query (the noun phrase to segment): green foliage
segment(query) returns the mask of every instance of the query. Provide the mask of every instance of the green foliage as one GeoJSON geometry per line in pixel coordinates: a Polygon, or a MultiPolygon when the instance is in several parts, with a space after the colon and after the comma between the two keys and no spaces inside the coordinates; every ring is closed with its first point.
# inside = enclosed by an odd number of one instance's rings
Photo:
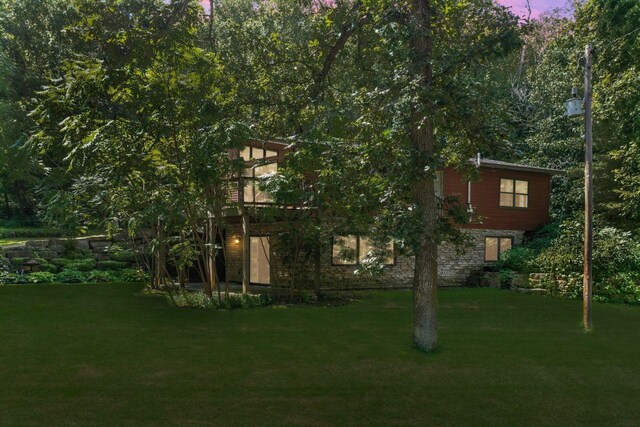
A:
{"type": "Polygon", "coordinates": [[[0,238],[46,238],[53,237],[51,238],[62,237],[64,234],[64,232],[59,230],[55,230],[37,227],[8,227],[4,224],[0,229],[0,238]]]}
{"type": "Polygon", "coordinates": [[[95,270],[88,273],[87,277],[87,282],[92,283],[111,282],[115,282],[122,281],[120,276],[117,272],[111,271],[105,271],[95,270]]]}
{"type": "Polygon", "coordinates": [[[144,270],[136,268],[132,268],[128,269],[124,269],[118,273],[119,280],[125,282],[146,282],[149,280],[149,276],[144,270]]]}
{"type": "Polygon", "coordinates": [[[63,266],[64,266],[64,270],[75,270],[85,272],[93,270],[96,266],[96,260],[92,258],[87,258],[83,259],[78,259],[70,260],[70,262],[66,262],[63,266]]]}
{"type": "MultiPolygon", "coordinates": [[[[593,271],[594,299],[602,301],[632,303],[640,303],[637,297],[640,293],[640,244],[630,233],[602,224],[596,220],[594,233],[593,271]]],[[[554,294],[576,298],[582,296],[583,245],[584,227],[581,220],[563,222],[560,228],[558,236],[549,247],[543,250],[533,262],[539,271],[548,273],[542,283],[554,294]]]]}
{"type": "Polygon", "coordinates": [[[0,272],[0,284],[26,284],[30,283],[28,277],[28,275],[5,272],[0,272]]]}
{"type": "Polygon", "coordinates": [[[40,284],[50,283],[54,283],[57,279],[57,275],[53,273],[49,272],[34,272],[27,275],[29,283],[40,284]]]}
{"type": "Polygon", "coordinates": [[[227,297],[223,297],[220,301],[216,297],[210,298],[201,292],[192,292],[181,290],[172,290],[165,293],[167,301],[172,305],[179,307],[185,307],[209,309],[220,310],[246,309],[271,305],[272,300],[269,294],[260,294],[256,295],[250,294],[231,294],[227,297]]]}
{"type": "Polygon", "coordinates": [[[129,263],[134,263],[136,260],[136,256],[134,250],[112,250],[114,244],[110,250],[110,258],[114,261],[129,263]]]}
{"type": "Polygon", "coordinates": [[[61,272],[56,274],[56,282],[61,283],[83,283],[87,281],[87,276],[84,272],[68,269],[66,269],[61,272]]]}
{"type": "Polygon", "coordinates": [[[95,264],[95,268],[96,266],[98,270],[121,270],[126,268],[130,266],[130,263],[121,261],[108,260],[106,261],[99,261],[95,264]]]}

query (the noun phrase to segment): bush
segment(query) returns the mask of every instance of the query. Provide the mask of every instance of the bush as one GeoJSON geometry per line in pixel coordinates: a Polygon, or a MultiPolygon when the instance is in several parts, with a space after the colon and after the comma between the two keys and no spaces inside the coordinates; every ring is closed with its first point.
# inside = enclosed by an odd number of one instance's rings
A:
{"type": "Polygon", "coordinates": [[[111,271],[103,271],[95,270],[90,272],[87,276],[87,281],[94,283],[111,282],[115,282],[120,281],[120,277],[117,272],[111,271]]]}
{"type": "MultiPolygon", "coordinates": [[[[640,304],[640,245],[630,233],[609,226],[601,226],[596,222],[594,229],[593,273],[594,281],[593,296],[596,301],[640,304]]],[[[583,224],[579,219],[562,224],[559,235],[548,248],[543,250],[533,263],[540,271],[548,273],[541,283],[551,294],[573,298],[582,297],[583,247],[583,224]]]]}
{"type": "Polygon", "coordinates": [[[56,281],[60,283],[82,283],[87,281],[87,276],[82,272],[76,270],[66,269],[56,275],[56,281]]]}
{"type": "Polygon", "coordinates": [[[50,263],[58,267],[63,267],[73,262],[74,260],[63,258],[55,258],[51,260],[50,263]]]}
{"type": "Polygon", "coordinates": [[[96,268],[100,270],[121,270],[126,268],[130,266],[131,265],[127,262],[109,260],[107,261],[98,261],[96,265],[96,268]]]}
{"type": "Polygon", "coordinates": [[[495,264],[498,270],[510,270],[522,273],[532,273],[537,271],[536,258],[538,254],[536,253],[534,249],[524,246],[514,246],[514,247],[502,254],[499,261],[495,264]]]}
{"type": "Polygon", "coordinates": [[[69,262],[64,265],[64,269],[82,271],[86,272],[92,270],[96,267],[96,263],[95,259],[90,258],[86,259],[79,259],[73,260],[69,262]]]}
{"type": "Polygon", "coordinates": [[[112,245],[109,250],[111,259],[117,261],[128,263],[134,263],[136,259],[134,250],[123,249],[117,245],[112,245]]]}
{"type": "Polygon", "coordinates": [[[56,280],[56,274],[48,272],[34,272],[26,276],[29,282],[34,284],[47,283],[54,283],[56,280]]]}
{"type": "Polygon", "coordinates": [[[120,281],[127,282],[144,282],[149,280],[149,275],[144,271],[140,269],[124,269],[119,272],[119,277],[120,281]]]}
{"type": "Polygon", "coordinates": [[[23,274],[19,274],[4,272],[0,272],[0,284],[25,284],[29,283],[28,276],[23,274]]]}
{"type": "Polygon", "coordinates": [[[179,307],[185,307],[211,309],[217,310],[242,309],[258,307],[272,305],[272,300],[269,294],[265,294],[254,295],[250,294],[230,294],[229,297],[223,297],[220,301],[216,297],[210,298],[201,292],[190,292],[182,290],[170,291],[165,294],[170,304],[179,307]]]}

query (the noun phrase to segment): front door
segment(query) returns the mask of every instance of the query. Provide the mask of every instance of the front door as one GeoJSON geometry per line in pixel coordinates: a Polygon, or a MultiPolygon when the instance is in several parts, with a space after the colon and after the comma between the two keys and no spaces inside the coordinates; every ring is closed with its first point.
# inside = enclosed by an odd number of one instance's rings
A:
{"type": "Polygon", "coordinates": [[[270,285],[270,251],[269,238],[265,236],[250,236],[250,279],[251,283],[261,284],[266,285],[270,285]]]}

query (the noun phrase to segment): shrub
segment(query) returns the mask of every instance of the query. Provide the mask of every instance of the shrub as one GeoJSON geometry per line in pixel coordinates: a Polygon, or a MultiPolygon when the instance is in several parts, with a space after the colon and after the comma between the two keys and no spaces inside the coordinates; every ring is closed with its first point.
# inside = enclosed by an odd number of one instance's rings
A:
{"type": "Polygon", "coordinates": [[[5,272],[0,272],[0,284],[25,284],[29,283],[28,275],[5,272]]]}
{"type": "Polygon", "coordinates": [[[111,260],[118,261],[128,263],[132,263],[136,260],[135,256],[135,252],[133,250],[123,249],[119,246],[115,245],[111,245],[113,246],[109,249],[111,260]]]}
{"type": "Polygon", "coordinates": [[[499,261],[495,264],[498,270],[511,270],[523,273],[531,273],[536,272],[536,264],[535,262],[537,254],[534,249],[524,246],[514,246],[514,247],[502,254],[499,261]]]}
{"type": "Polygon", "coordinates": [[[58,267],[63,267],[73,262],[73,260],[64,258],[55,258],[51,260],[50,263],[58,267]]]}
{"type": "Polygon", "coordinates": [[[65,264],[64,269],[81,271],[85,271],[85,272],[93,270],[96,266],[96,262],[95,259],[90,258],[86,259],[77,259],[72,261],[65,264]]]}
{"type": "Polygon", "coordinates": [[[132,268],[134,269],[124,269],[119,272],[119,280],[125,282],[144,282],[149,280],[149,276],[144,270],[138,269],[132,268]]]}
{"type": "MultiPolygon", "coordinates": [[[[609,226],[601,226],[596,222],[594,229],[593,273],[594,281],[593,295],[596,301],[640,304],[640,244],[627,232],[609,226]]],[[[541,271],[547,273],[541,284],[552,294],[572,298],[582,297],[583,245],[583,225],[580,219],[563,223],[559,234],[549,247],[543,250],[533,263],[541,271]]]]}
{"type": "Polygon", "coordinates": [[[59,271],[58,267],[52,264],[48,263],[44,263],[40,265],[40,267],[41,271],[46,272],[55,273],[59,271]]]}
{"type": "Polygon", "coordinates": [[[127,262],[108,260],[106,261],[98,261],[96,265],[96,268],[100,270],[121,270],[127,268],[130,264],[127,262]]]}
{"type": "Polygon", "coordinates": [[[62,283],[81,283],[86,282],[87,278],[84,273],[76,270],[66,269],[56,275],[56,281],[62,283]]]}
{"type": "Polygon", "coordinates": [[[273,302],[269,294],[261,294],[257,295],[247,294],[231,294],[227,297],[223,297],[220,301],[216,297],[210,298],[201,292],[190,292],[182,290],[170,291],[165,294],[170,304],[179,307],[185,307],[211,309],[217,310],[238,309],[252,308],[270,305],[273,302]]]}
{"type": "Polygon", "coordinates": [[[54,283],[56,280],[56,274],[48,272],[34,272],[26,276],[29,282],[34,284],[45,283],[54,283]]]}
{"type": "Polygon", "coordinates": [[[116,272],[112,271],[103,271],[95,270],[90,272],[87,276],[87,281],[92,283],[111,282],[116,282],[120,280],[119,276],[116,272]]]}

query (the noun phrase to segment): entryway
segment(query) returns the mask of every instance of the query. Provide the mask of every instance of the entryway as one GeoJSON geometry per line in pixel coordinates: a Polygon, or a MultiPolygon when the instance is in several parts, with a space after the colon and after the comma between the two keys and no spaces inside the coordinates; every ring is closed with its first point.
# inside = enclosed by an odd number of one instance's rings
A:
{"type": "Polygon", "coordinates": [[[250,282],[255,284],[270,285],[270,248],[269,237],[265,236],[250,236],[250,282]]]}

